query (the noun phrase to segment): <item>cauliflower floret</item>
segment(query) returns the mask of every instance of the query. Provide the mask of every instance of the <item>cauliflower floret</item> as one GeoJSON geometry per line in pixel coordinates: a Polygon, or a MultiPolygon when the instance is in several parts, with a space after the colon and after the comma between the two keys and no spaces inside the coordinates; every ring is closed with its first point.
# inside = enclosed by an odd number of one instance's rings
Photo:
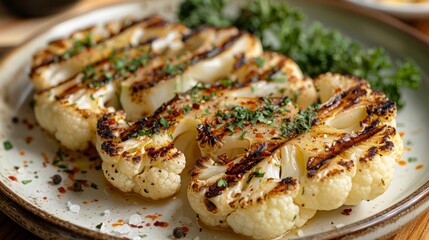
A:
{"type": "MultiPolygon", "coordinates": [[[[166,134],[150,134],[132,137],[128,135],[131,130],[122,113],[118,112],[105,115],[98,121],[97,149],[103,161],[102,168],[106,179],[122,191],[127,192],[133,191],[142,196],[156,200],[168,197],[175,194],[180,188],[180,174],[185,167],[185,159],[183,154],[174,147],[171,137],[166,134]]],[[[158,126],[152,125],[150,130],[154,130],[158,126]]]]}
{"type": "Polygon", "coordinates": [[[49,90],[36,93],[35,98],[35,105],[34,109],[36,118],[39,124],[50,133],[54,134],[61,144],[72,150],[85,150],[90,142],[94,141],[96,121],[103,114],[113,110],[105,106],[108,99],[113,98],[115,90],[112,85],[107,85],[94,89],[87,90],[79,86],[81,75],[72,80],[64,83],[57,87],[49,90]]]}
{"type": "MultiPolygon", "coordinates": [[[[227,218],[227,223],[234,231],[234,232],[250,236],[256,239],[271,239],[280,236],[295,226],[295,222],[300,211],[300,207],[294,203],[293,197],[298,194],[298,188],[293,189],[287,189],[282,191],[287,191],[287,194],[270,194],[262,201],[255,201],[250,203],[249,206],[241,207],[231,213],[227,218]]],[[[291,182],[294,180],[288,179],[284,179],[283,182],[291,182]]],[[[287,188],[291,188],[293,187],[287,186],[287,188]]],[[[280,191],[276,189],[275,191],[280,191]]]]}
{"type": "Polygon", "coordinates": [[[255,144],[246,155],[242,155],[225,164],[220,163],[206,157],[199,160],[191,173],[193,177],[188,189],[188,198],[192,207],[197,213],[201,221],[211,227],[230,227],[236,232],[258,239],[270,239],[281,236],[295,227],[302,226],[309,218],[313,217],[316,211],[301,207],[294,199],[299,193],[299,182],[293,177],[281,178],[279,153],[276,149],[279,143],[269,141],[255,144]]]}

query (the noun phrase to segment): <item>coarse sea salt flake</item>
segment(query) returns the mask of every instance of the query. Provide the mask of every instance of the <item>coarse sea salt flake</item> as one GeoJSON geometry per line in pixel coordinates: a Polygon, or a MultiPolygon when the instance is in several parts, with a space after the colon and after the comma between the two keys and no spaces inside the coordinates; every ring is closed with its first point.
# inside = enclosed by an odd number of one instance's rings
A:
{"type": "Polygon", "coordinates": [[[338,224],[334,227],[339,228],[340,228],[346,225],[342,223],[341,223],[339,224],[338,224]]]}
{"type": "Polygon", "coordinates": [[[134,214],[130,216],[129,220],[129,224],[132,225],[140,225],[142,221],[142,219],[140,215],[138,214],[134,214]]]}
{"type": "Polygon", "coordinates": [[[127,224],[123,224],[125,225],[115,227],[113,231],[121,234],[129,233],[131,231],[131,227],[127,224]]]}
{"type": "Polygon", "coordinates": [[[71,203],[69,200],[67,203],[67,206],[70,212],[75,213],[79,213],[80,211],[80,206],[76,204],[71,203]]]}
{"type": "Polygon", "coordinates": [[[108,217],[110,214],[110,210],[106,210],[103,212],[103,216],[108,217]]]}
{"type": "Polygon", "coordinates": [[[300,229],[300,231],[299,229],[297,233],[298,237],[303,237],[304,236],[304,232],[300,229]]]}

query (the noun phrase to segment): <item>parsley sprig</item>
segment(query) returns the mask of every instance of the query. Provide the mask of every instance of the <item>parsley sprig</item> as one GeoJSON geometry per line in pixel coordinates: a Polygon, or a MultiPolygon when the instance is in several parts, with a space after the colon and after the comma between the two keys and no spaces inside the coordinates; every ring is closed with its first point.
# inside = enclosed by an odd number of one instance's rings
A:
{"type": "Polygon", "coordinates": [[[283,1],[261,0],[253,0],[240,7],[238,18],[224,14],[230,0],[183,0],[178,13],[178,18],[189,27],[195,27],[205,24],[218,27],[224,27],[233,25],[253,33],[261,39],[265,49],[282,53],[294,59],[305,73],[313,77],[326,72],[333,72],[354,75],[368,80],[372,87],[382,91],[401,108],[404,104],[401,94],[401,88],[417,89],[421,81],[421,75],[416,65],[409,60],[393,61],[383,48],[366,48],[360,43],[346,36],[335,30],[326,27],[319,23],[314,23],[309,26],[304,22],[305,18],[301,11],[291,8],[283,1]]]}
{"type": "Polygon", "coordinates": [[[72,48],[68,49],[62,56],[63,59],[67,59],[77,54],[85,49],[94,45],[95,45],[95,41],[94,41],[92,33],[88,33],[84,38],[75,40],[73,43],[73,44],[72,48]]]}

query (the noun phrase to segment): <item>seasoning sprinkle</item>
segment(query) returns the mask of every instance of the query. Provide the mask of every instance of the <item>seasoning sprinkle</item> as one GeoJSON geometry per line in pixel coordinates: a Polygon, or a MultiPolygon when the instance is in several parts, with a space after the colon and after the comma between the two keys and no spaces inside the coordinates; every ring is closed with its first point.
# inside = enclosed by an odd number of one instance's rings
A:
{"type": "Polygon", "coordinates": [[[217,183],[217,187],[227,187],[228,184],[226,180],[222,179],[220,179],[217,183]]]}
{"type": "Polygon", "coordinates": [[[25,185],[28,184],[32,182],[32,180],[24,180],[20,182],[25,185]]]}
{"type": "Polygon", "coordinates": [[[7,151],[12,149],[13,147],[12,143],[9,141],[4,141],[3,144],[5,150],[7,151]]]}
{"type": "Polygon", "coordinates": [[[52,179],[52,183],[55,185],[57,185],[61,183],[62,179],[62,177],[60,175],[56,174],[51,177],[52,179]]]}

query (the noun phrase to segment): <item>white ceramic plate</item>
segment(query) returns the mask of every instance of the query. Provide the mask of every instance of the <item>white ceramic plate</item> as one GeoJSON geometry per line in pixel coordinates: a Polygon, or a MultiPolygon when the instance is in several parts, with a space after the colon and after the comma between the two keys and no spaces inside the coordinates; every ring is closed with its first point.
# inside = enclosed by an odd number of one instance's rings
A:
{"type": "MultiPolygon", "coordinates": [[[[35,37],[8,56],[0,65],[0,144],[10,140],[14,148],[6,150],[0,145],[0,206],[6,213],[28,229],[45,238],[62,238],[67,239],[84,238],[143,237],[149,239],[171,239],[174,227],[185,227],[189,229],[186,239],[236,239],[241,237],[230,232],[200,228],[195,215],[187,201],[185,187],[174,198],[160,202],[148,202],[132,195],[121,194],[107,183],[98,167],[99,159],[92,153],[76,153],[65,151],[52,137],[37,126],[30,104],[33,90],[28,77],[32,53],[50,40],[66,35],[72,31],[89,25],[130,15],[143,17],[155,12],[171,19],[178,1],[159,0],[137,2],[112,6],[79,15],[55,26],[35,37]],[[140,228],[133,228],[126,234],[119,233],[121,223],[127,223],[132,214],[139,214],[145,222],[140,228]],[[88,181],[82,192],[74,192],[69,190],[72,183],[71,177],[88,181]],[[63,178],[61,185],[52,185],[50,177],[55,174],[60,174],[63,178]],[[67,206],[68,202],[79,205],[80,209],[79,213],[72,213],[67,206]],[[73,170],[77,172],[71,175],[63,170],[73,170]],[[96,227],[103,222],[102,232],[96,227]],[[104,214],[107,209],[111,214],[104,214]]],[[[386,16],[373,16],[342,6],[338,6],[317,1],[302,1],[296,0],[289,3],[301,8],[313,20],[317,20],[369,45],[382,45],[395,56],[406,56],[416,61],[423,71],[424,81],[418,92],[405,92],[407,106],[398,115],[399,131],[404,132],[404,141],[410,145],[402,158],[416,157],[418,162],[407,163],[403,166],[397,165],[393,183],[387,192],[375,200],[363,203],[353,208],[350,216],[340,214],[346,206],[334,211],[320,212],[302,228],[305,238],[316,239],[351,236],[364,239],[385,236],[393,232],[429,207],[429,160],[425,151],[429,134],[427,124],[429,117],[428,100],[428,68],[429,44],[420,36],[400,23],[386,16]]],[[[297,237],[296,232],[292,232],[286,237],[297,237]]],[[[187,177],[184,173],[184,183],[187,177]]]]}
{"type": "Polygon", "coordinates": [[[368,0],[346,0],[354,4],[373,9],[384,12],[403,19],[412,19],[429,18],[429,2],[415,3],[397,3],[392,1],[368,0]]]}

